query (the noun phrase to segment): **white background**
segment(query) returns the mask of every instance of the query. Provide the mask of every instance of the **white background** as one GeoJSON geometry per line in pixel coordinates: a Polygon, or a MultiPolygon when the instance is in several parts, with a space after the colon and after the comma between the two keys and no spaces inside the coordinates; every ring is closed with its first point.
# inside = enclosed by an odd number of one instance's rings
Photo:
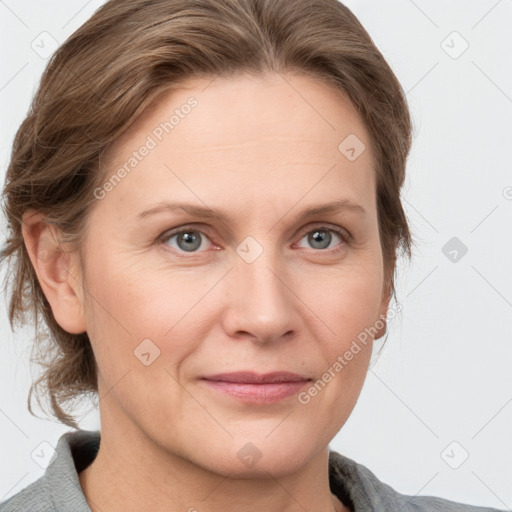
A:
{"type": "MultiPolygon", "coordinates": [[[[330,447],[368,467],[376,476],[403,494],[438,496],[470,504],[512,510],[512,181],[511,149],[512,132],[512,0],[417,0],[347,1],[394,70],[406,92],[416,128],[403,196],[405,207],[417,245],[412,265],[401,262],[396,293],[403,312],[389,324],[389,338],[378,362],[370,368],[360,399],[347,423],[332,442],[330,447]],[[456,263],[443,253],[443,247],[454,236],[469,249],[456,263]],[[457,470],[451,467],[459,464],[466,451],[469,457],[457,470]],[[464,40],[470,45],[462,55],[464,40]]],[[[104,2],[98,0],[34,1],[0,0],[1,33],[0,101],[1,111],[0,162],[3,181],[14,134],[25,115],[46,62],[30,47],[33,40],[45,30],[61,43],[104,2]]],[[[33,418],[27,410],[26,399],[31,380],[39,373],[29,365],[30,328],[11,333],[7,320],[7,307],[3,296],[0,317],[0,373],[1,385],[0,422],[0,501],[9,498],[45,472],[30,456],[42,441],[54,446],[61,434],[71,429],[49,420],[33,418]]],[[[80,422],[83,429],[99,429],[98,413],[92,411],[80,422]]],[[[2,217],[2,243],[6,223],[2,217]]],[[[375,354],[381,346],[382,339],[375,344],[375,354]]]]}

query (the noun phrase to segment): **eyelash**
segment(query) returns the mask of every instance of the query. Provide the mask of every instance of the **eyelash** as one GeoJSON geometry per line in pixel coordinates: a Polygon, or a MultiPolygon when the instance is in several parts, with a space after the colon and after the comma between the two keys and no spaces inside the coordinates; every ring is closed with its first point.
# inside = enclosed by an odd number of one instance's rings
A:
{"type": "MultiPolygon", "coordinates": [[[[352,235],[347,231],[342,228],[327,226],[323,225],[321,226],[312,228],[301,232],[299,240],[300,240],[306,235],[315,231],[329,231],[333,232],[341,238],[342,244],[330,249],[319,249],[315,251],[325,254],[335,254],[341,251],[344,247],[352,242],[352,235]]],[[[164,233],[157,238],[157,241],[162,245],[167,245],[165,242],[177,235],[190,232],[197,232],[209,239],[206,233],[197,228],[197,226],[191,225],[186,225],[164,233]]],[[[194,252],[178,251],[179,257],[189,258],[199,252],[194,252]]],[[[175,255],[177,251],[174,249],[169,248],[163,250],[171,250],[175,255]]]]}

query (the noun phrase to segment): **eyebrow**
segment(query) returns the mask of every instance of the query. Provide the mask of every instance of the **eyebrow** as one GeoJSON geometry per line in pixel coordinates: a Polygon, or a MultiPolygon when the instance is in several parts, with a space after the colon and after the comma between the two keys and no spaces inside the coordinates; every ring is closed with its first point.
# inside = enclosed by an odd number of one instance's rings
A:
{"type": "MultiPolygon", "coordinates": [[[[171,213],[175,212],[184,213],[200,218],[211,219],[217,219],[223,222],[229,222],[229,215],[223,211],[188,203],[177,203],[161,202],[139,213],[136,217],[137,221],[148,217],[163,213],[171,213]]],[[[343,211],[348,211],[356,213],[364,217],[368,216],[366,210],[360,205],[348,199],[343,199],[336,201],[322,204],[308,208],[299,215],[300,220],[306,219],[314,216],[337,213],[343,211]]]]}

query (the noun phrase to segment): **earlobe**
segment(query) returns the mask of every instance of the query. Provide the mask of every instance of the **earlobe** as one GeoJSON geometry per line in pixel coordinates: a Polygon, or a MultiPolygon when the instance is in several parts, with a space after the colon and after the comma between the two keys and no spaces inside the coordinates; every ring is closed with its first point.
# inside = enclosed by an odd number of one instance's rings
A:
{"type": "Polygon", "coordinates": [[[374,338],[375,339],[379,339],[386,334],[387,328],[386,320],[381,317],[376,322],[378,326],[381,326],[382,323],[384,325],[380,328],[378,330],[374,338]]]}
{"type": "Polygon", "coordinates": [[[66,252],[59,242],[58,231],[55,226],[45,223],[43,214],[30,210],[23,215],[23,221],[22,232],[26,248],[44,294],[50,305],[56,321],[65,331],[74,334],[86,332],[83,303],[83,288],[76,271],[77,267],[77,254],[72,252],[66,252]]]}
{"type": "Polygon", "coordinates": [[[387,289],[383,295],[381,306],[379,310],[379,316],[375,323],[378,330],[374,338],[374,339],[378,339],[385,335],[387,330],[387,323],[386,321],[387,317],[387,313],[391,297],[390,293],[387,293],[387,289]]]}

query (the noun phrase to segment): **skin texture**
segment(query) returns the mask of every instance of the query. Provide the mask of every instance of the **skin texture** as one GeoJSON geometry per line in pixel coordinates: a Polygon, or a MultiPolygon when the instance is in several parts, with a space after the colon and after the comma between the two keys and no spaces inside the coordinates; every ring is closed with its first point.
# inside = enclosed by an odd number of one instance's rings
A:
{"type": "Polygon", "coordinates": [[[263,77],[246,75],[188,80],[179,89],[166,91],[117,142],[115,149],[103,163],[106,180],[142,146],[154,129],[192,96],[199,102],[103,199],[97,201],[88,218],[84,249],[85,281],[79,270],[77,253],[55,252],[37,259],[38,246],[59,235],[34,212],[26,213],[24,234],[39,279],[59,324],[71,333],[87,331],[97,360],[102,439],[97,459],[78,476],[93,511],[139,510],[256,511],[349,510],[331,496],[328,480],[328,445],[351,414],[364,383],[370,359],[373,339],[306,405],[294,395],[274,404],[247,404],[209,388],[199,377],[208,374],[246,370],[262,373],[283,370],[304,374],[317,382],[365,328],[371,328],[388,307],[377,218],[374,159],[367,131],[350,102],[326,84],[307,76],[270,74],[263,77]],[[225,222],[169,211],[136,219],[139,213],[164,201],[183,202],[224,210],[229,217],[225,222]],[[365,208],[366,216],[348,210],[299,220],[302,210],[340,199],[349,199],[365,208]],[[351,133],[365,143],[367,149],[352,162],[337,147],[351,133]],[[147,366],[133,353],[148,338],[161,353],[147,366]],[[177,235],[159,236],[192,223],[187,229],[200,239],[191,253],[177,235]],[[326,231],[324,245],[311,236],[317,229],[339,227],[351,233],[353,241],[345,241],[332,231],[326,231]],[[251,442],[262,457],[253,465],[244,464],[237,454],[251,442]],[[263,252],[250,264],[237,253],[239,246],[263,252]],[[251,236],[260,246],[242,244],[251,236]]]}

